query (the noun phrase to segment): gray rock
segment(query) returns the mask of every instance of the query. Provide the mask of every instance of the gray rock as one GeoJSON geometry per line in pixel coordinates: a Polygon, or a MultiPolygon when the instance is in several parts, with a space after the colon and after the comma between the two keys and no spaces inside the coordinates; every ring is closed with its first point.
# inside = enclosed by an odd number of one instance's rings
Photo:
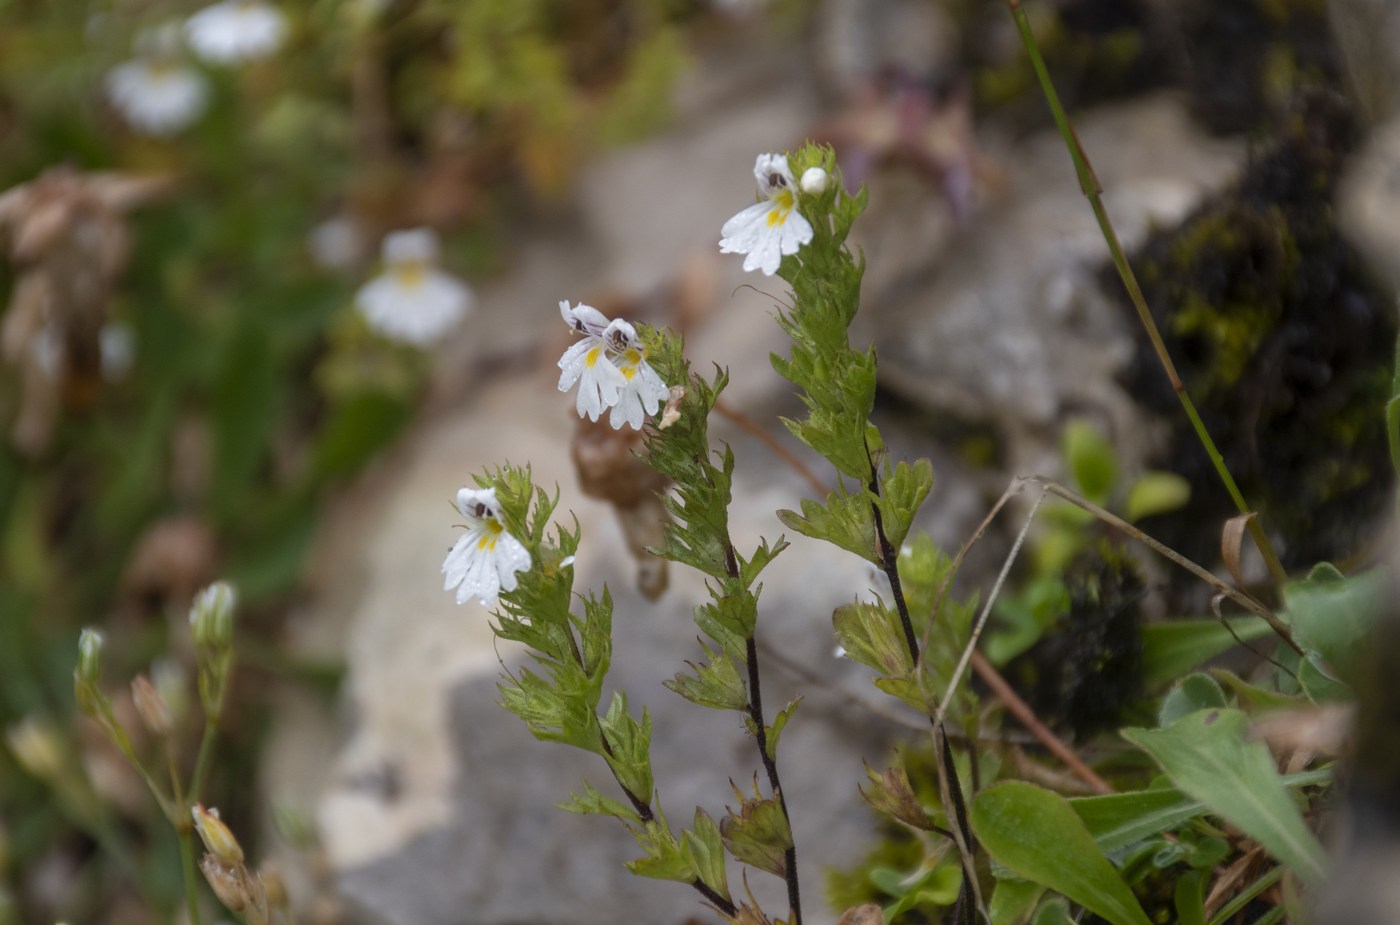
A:
{"type": "MultiPolygon", "coordinates": [[[[1113,379],[1133,353],[1127,322],[1104,298],[1094,277],[1109,255],[1091,207],[1080,191],[1069,155],[1058,133],[1051,130],[1013,148],[987,146],[1006,174],[1006,186],[929,262],[879,274],[888,281],[873,297],[872,324],[883,385],[928,410],[992,427],[1009,440],[1011,469],[1026,474],[1053,463],[1056,425],[1070,412],[1098,417],[1118,447],[1146,447],[1147,440],[1130,401],[1113,379]]],[[[1181,102],[1168,95],[1075,115],[1075,126],[1104,190],[1104,202],[1124,247],[1131,250],[1153,226],[1178,223],[1203,197],[1229,184],[1244,159],[1240,143],[1207,137],[1191,123],[1181,102]]]]}
{"type": "Polygon", "coordinates": [[[1391,285],[1400,286],[1400,116],[1376,129],[1348,163],[1338,194],[1338,223],[1344,235],[1361,253],[1378,276],[1391,285]]]}

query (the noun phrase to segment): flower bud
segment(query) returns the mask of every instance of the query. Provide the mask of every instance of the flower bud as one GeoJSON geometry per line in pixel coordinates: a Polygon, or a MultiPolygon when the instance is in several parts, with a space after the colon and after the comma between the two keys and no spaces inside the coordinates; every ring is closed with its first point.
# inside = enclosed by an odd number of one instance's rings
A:
{"type": "Polygon", "coordinates": [[[258,876],[266,896],[267,905],[273,909],[286,910],[291,905],[285,882],[277,866],[269,862],[265,862],[262,866],[258,876]]]}
{"type": "Polygon", "coordinates": [[[196,646],[215,648],[227,647],[231,643],[233,634],[233,611],[236,604],[236,592],[227,582],[219,581],[208,586],[199,593],[191,607],[189,618],[193,629],[196,646]]]}
{"type": "Polygon", "coordinates": [[[178,726],[189,713],[190,690],[184,669],[177,660],[170,658],[163,658],[153,661],[150,670],[150,677],[155,690],[171,716],[173,726],[178,726]]]}
{"type": "Polygon", "coordinates": [[[146,675],[138,675],[132,682],[133,703],[143,723],[152,734],[163,738],[169,736],[173,726],[171,713],[159,691],[146,675]]]}
{"type": "Polygon", "coordinates": [[[232,912],[242,912],[246,906],[248,898],[246,893],[245,878],[241,864],[230,865],[223,862],[212,853],[207,853],[201,858],[200,868],[212,890],[222,904],[232,912]]]}
{"type": "Polygon", "coordinates": [[[820,195],[827,190],[829,182],[829,175],[826,170],[818,166],[814,166],[805,170],[800,180],[800,187],[804,193],[815,196],[820,195]]]}
{"type": "Polygon", "coordinates": [[[78,646],[79,654],[74,678],[86,684],[96,684],[101,679],[101,652],[104,642],[103,633],[90,627],[81,631],[78,646]]]}
{"type": "Polygon", "coordinates": [[[206,810],[202,804],[197,804],[191,809],[196,829],[207,850],[216,856],[218,860],[231,865],[241,864],[244,857],[242,849],[233,833],[220,819],[216,809],[206,810]]]}

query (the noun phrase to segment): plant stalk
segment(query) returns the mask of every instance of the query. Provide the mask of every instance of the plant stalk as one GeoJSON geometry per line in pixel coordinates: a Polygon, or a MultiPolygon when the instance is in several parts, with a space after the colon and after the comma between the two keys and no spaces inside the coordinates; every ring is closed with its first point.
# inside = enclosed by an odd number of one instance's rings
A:
{"type": "MultiPolygon", "coordinates": [[[[1076,171],[1081,190],[1089,201],[1111,254],[1111,258],[1170,384],[1227,492],[1241,515],[1252,512],[1209,433],[1178,374],[1102,201],[1102,188],[1055,90],[1020,0],[1006,0],[1059,131],[1065,142],[1076,171]]],[[[1282,585],[1288,577],[1258,518],[1250,518],[1248,528],[1276,584],[1282,585]]]]}

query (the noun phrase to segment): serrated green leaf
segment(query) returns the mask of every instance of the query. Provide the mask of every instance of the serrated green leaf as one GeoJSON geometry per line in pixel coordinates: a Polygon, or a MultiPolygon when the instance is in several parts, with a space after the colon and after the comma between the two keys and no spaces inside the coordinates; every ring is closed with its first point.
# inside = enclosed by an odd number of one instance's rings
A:
{"type": "Polygon", "coordinates": [[[994,785],[974,797],[970,819],[978,839],[996,860],[1025,879],[1040,883],[1117,925],[1152,925],[1132,892],[1096,844],[1086,827],[1069,803],[1060,795],[1027,783],[1014,781],[994,785]]]}
{"type": "Polygon", "coordinates": [[[828,494],[825,505],[809,499],[800,500],[801,514],[788,510],[779,510],[776,515],[785,526],[803,535],[829,542],[878,565],[880,559],[872,512],[872,496],[863,490],[852,494],[841,488],[828,494]]]}
{"type": "Polygon", "coordinates": [[[633,873],[639,876],[689,883],[697,879],[697,873],[686,852],[675,838],[662,818],[644,824],[643,828],[634,832],[637,842],[647,854],[642,858],[627,862],[625,866],[633,873]]]}
{"type": "Polygon", "coordinates": [[[728,901],[732,899],[728,886],[724,847],[719,827],[709,815],[696,807],[693,829],[682,833],[682,846],[686,856],[701,882],[728,901]]]}
{"type": "Polygon", "coordinates": [[[696,704],[718,709],[747,710],[748,704],[747,685],[733,659],[721,649],[718,653],[702,643],[707,661],[698,665],[688,662],[692,673],[679,673],[671,680],[663,682],[667,688],[696,704]]]}
{"type": "Polygon", "coordinates": [[[896,551],[903,545],[919,509],[931,490],[934,478],[932,466],[929,460],[921,458],[912,463],[900,461],[886,477],[881,485],[879,504],[885,536],[896,551]]]}
{"type": "Polygon", "coordinates": [[[770,760],[776,761],[779,740],[784,729],[802,701],[802,697],[797,697],[775,716],[773,723],[766,730],[767,753],[770,760]]]}
{"type": "Polygon", "coordinates": [[[1132,523],[1146,517],[1178,510],[1190,500],[1191,483],[1177,473],[1153,470],[1145,473],[1130,487],[1125,504],[1125,518],[1132,523]]]}
{"type": "Polygon", "coordinates": [[[640,800],[648,801],[652,798],[653,780],[649,751],[652,728],[650,713],[644,708],[640,722],[627,713],[626,694],[618,690],[614,695],[606,715],[599,722],[602,735],[609,747],[602,753],[620,785],[640,800]]]}
{"type": "Polygon", "coordinates": [[[783,878],[786,871],[786,853],[793,845],[790,828],[781,804],[774,799],[758,796],[755,782],[755,797],[747,797],[736,788],[734,792],[740,803],[738,810],[727,807],[727,815],[720,820],[719,827],[723,842],[728,852],[741,862],[783,878]]]}
{"type": "Polygon", "coordinates": [[[1206,710],[1183,717],[1164,730],[1128,729],[1121,734],[1146,752],[1160,765],[1180,791],[1200,800],[1213,812],[1247,834],[1311,885],[1321,884],[1327,870],[1326,855],[1291,798],[1265,745],[1245,740],[1249,718],[1239,710],[1206,710]]]}
{"type": "Polygon", "coordinates": [[[629,823],[640,824],[641,820],[633,807],[629,804],[605,796],[585,781],[583,795],[571,793],[569,801],[557,805],[559,808],[572,813],[604,815],[612,816],[629,823]]]}

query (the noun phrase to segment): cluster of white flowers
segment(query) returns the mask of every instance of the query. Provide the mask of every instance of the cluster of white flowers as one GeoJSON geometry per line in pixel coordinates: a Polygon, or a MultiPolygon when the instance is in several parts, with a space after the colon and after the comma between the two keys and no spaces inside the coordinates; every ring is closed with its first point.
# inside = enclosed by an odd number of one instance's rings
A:
{"type": "Polygon", "coordinates": [[[611,408],[609,422],[615,430],[625,425],[640,430],[646,415],[654,415],[669,395],[669,388],[646,361],[646,353],[633,326],[624,320],[610,320],[597,309],[581,303],[573,307],[564,299],[559,304],[562,319],[583,338],[568,349],[558,362],[561,373],[558,385],[560,392],[579,384],[576,405],[579,415],[596,422],[604,409],[611,408]]]}
{"type": "Polygon", "coordinates": [[[355,297],[355,304],[371,327],[387,337],[421,347],[430,346],[465,317],[472,307],[473,297],[470,289],[458,279],[436,268],[439,251],[438,237],[430,230],[421,228],[390,233],[382,241],[383,271],[359,289],[355,297]]]}
{"type": "Polygon", "coordinates": [[[198,12],[182,25],[172,23],[141,34],[135,42],[137,57],[118,65],[107,73],[104,83],[108,99],[134,131],[156,137],[167,137],[178,133],[198,119],[207,107],[209,96],[208,83],[203,74],[185,60],[181,39],[202,59],[212,64],[235,64],[267,56],[280,47],[286,32],[286,21],[279,9],[264,0],[223,0],[198,12]]]}
{"type": "MultiPolygon", "coordinates": [[[[564,392],[577,385],[576,410],[594,422],[609,408],[611,427],[641,429],[647,415],[655,415],[672,391],[647,362],[646,351],[633,325],[621,319],[610,319],[591,305],[559,302],[561,317],[581,339],[570,346],[558,362],[561,373],[557,387],[564,392]]],[[[467,520],[467,531],[452,548],[442,566],[446,590],[457,589],[456,599],[459,605],[474,595],[485,606],[493,605],[501,590],[512,591],[518,584],[514,573],[530,568],[530,555],[521,543],[503,529],[494,489],[460,489],[456,505],[467,520]]],[[[744,269],[775,274],[783,259],[811,241],[815,230],[797,209],[797,186],[784,155],[765,154],[758,156],[754,171],[763,200],[745,209],[723,224],[721,252],[746,254],[744,269]]],[[[808,195],[822,195],[830,180],[825,170],[814,166],[803,173],[799,188],[808,195]]],[[[372,284],[361,291],[360,306],[371,318],[363,297],[372,284]]],[[[385,261],[394,266],[386,239],[385,261]]]]}

